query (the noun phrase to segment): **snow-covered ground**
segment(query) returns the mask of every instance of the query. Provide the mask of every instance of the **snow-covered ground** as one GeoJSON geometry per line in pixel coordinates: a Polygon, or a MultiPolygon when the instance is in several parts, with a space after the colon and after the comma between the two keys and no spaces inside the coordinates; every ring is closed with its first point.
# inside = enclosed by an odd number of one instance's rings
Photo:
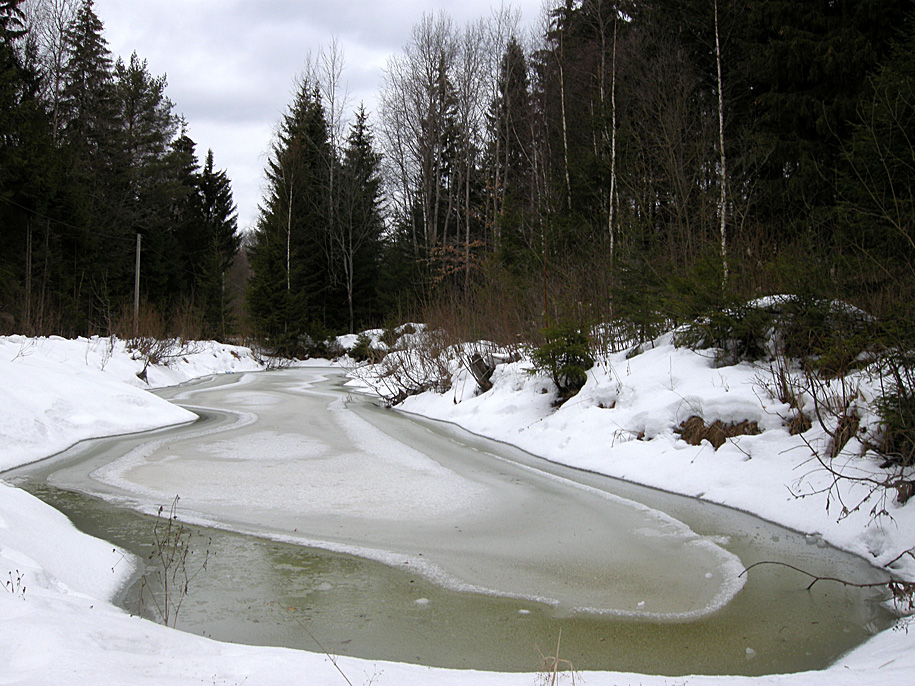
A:
{"type": "MultiPolygon", "coordinates": [[[[498,366],[492,391],[478,396],[470,376],[456,365],[452,390],[443,395],[428,393],[407,399],[403,409],[455,422],[473,431],[514,444],[554,460],[739,508],[823,539],[884,566],[915,545],[915,505],[900,506],[890,499],[880,503],[891,515],[873,520],[871,502],[840,520],[841,504],[855,505],[864,495],[848,484],[826,511],[826,494],[809,495],[831,485],[831,477],[810,455],[810,449],[783,427],[788,408],[765,394],[758,369],[745,365],[715,369],[706,356],[661,342],[634,358],[610,357],[592,370],[584,390],[557,410],[549,381],[529,375],[521,362],[498,366]],[[672,430],[693,414],[711,421],[757,421],[762,433],[731,440],[715,452],[709,444],[688,447],[672,430]]],[[[108,602],[131,572],[131,562],[112,546],[78,532],[61,514],[24,492],[0,481],[0,662],[0,684],[346,684],[472,684],[506,686],[537,683],[536,675],[453,671],[345,658],[332,663],[325,655],[282,649],[224,644],[174,631],[128,615],[108,602]]],[[[33,339],[0,337],[0,470],[42,458],[86,438],[141,430],[189,421],[188,413],[143,390],[147,385],[136,376],[143,367],[120,342],[103,339],[33,339]]],[[[579,674],[580,683],[660,685],[803,684],[838,686],[865,684],[909,685],[915,672],[915,629],[883,632],[825,671],[762,677],[666,677],[616,673],[579,674]]],[[[149,367],[147,377],[152,386],[167,386],[209,374],[259,369],[257,361],[247,349],[209,343],[192,346],[165,367],[149,367]]],[[[853,440],[839,460],[845,467],[865,471],[877,468],[857,457],[861,446],[853,440]]],[[[912,556],[902,556],[892,567],[902,578],[915,579],[912,556]]],[[[804,437],[815,446],[825,440],[825,432],[816,426],[804,437]]],[[[865,384],[858,391],[863,399],[870,392],[865,384]]]]}

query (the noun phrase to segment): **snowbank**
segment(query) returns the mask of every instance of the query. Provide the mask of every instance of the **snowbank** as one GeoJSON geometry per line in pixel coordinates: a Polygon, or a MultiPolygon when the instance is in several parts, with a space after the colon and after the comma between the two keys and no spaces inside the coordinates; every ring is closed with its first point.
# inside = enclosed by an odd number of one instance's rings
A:
{"type": "Polygon", "coordinates": [[[193,414],[142,390],[174,385],[210,374],[257,370],[261,367],[247,348],[204,342],[187,345],[168,365],[150,365],[146,370],[147,384],[136,375],[144,370],[144,361],[127,350],[123,341],[105,338],[67,340],[55,337],[34,339],[21,336],[0,337],[0,405],[4,417],[0,427],[0,471],[43,458],[61,451],[82,440],[184,423],[195,419],[193,414]]]}
{"type": "MultiPolygon", "coordinates": [[[[550,382],[529,375],[521,362],[498,366],[492,391],[476,396],[473,379],[457,368],[452,390],[443,395],[428,393],[408,399],[404,409],[459,423],[473,431],[512,443],[552,459],[727,504],[813,534],[882,564],[913,544],[913,507],[886,503],[894,519],[873,524],[865,509],[838,521],[838,511],[826,512],[824,495],[798,499],[790,492],[812,492],[826,482],[805,446],[782,427],[783,407],[760,392],[755,370],[747,365],[715,370],[703,356],[659,342],[656,348],[630,360],[618,355],[593,370],[583,392],[557,410],[553,408],[550,382]],[[680,441],[672,429],[694,413],[710,419],[758,421],[762,433],[733,440],[715,452],[709,444],[693,448],[680,441]]],[[[285,684],[345,684],[340,668],[352,684],[521,686],[536,683],[535,675],[455,671],[341,658],[335,664],[322,654],[226,644],[177,632],[128,615],[108,602],[130,573],[130,561],[110,545],[79,533],[57,512],[26,493],[0,482],[0,681],[4,684],[285,684]]],[[[86,438],[188,421],[186,413],[145,392],[136,374],[143,367],[117,341],[0,338],[0,469],[44,457],[86,438]]],[[[863,684],[908,685],[915,667],[915,632],[891,631],[879,635],[826,671],[790,675],[672,678],[616,673],[588,673],[583,681],[593,686],[637,684],[644,686],[762,684],[844,686],[863,684]]],[[[174,384],[202,375],[259,368],[247,350],[207,343],[164,369],[150,367],[147,375],[153,387],[174,384]]],[[[895,568],[912,579],[911,560],[901,559],[895,568]]],[[[819,441],[815,428],[807,440],[819,441]]]]}

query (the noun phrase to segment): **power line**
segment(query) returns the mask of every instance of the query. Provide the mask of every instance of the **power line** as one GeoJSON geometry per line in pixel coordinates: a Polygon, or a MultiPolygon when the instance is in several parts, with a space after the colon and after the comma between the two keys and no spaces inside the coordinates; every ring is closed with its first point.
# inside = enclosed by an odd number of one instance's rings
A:
{"type": "MultiPolygon", "coordinates": [[[[0,196],[0,199],[35,216],[60,225],[79,231],[84,230],[84,227],[80,227],[59,219],[46,215],[31,208],[27,207],[8,198],[0,196]]],[[[135,239],[112,235],[99,232],[92,232],[96,236],[112,240],[118,240],[133,243],[135,239]]]]}
{"type": "MultiPolygon", "coordinates": [[[[35,216],[65,227],[80,231],[84,230],[85,227],[80,227],[59,219],[51,217],[7,198],[0,196],[0,199],[35,216]]],[[[197,273],[175,262],[147,244],[144,249],[147,253],[151,253],[157,256],[159,259],[173,267],[193,277],[198,277],[197,273]]],[[[112,235],[96,231],[93,231],[93,236],[135,244],[135,238],[130,238],[112,235]]]]}

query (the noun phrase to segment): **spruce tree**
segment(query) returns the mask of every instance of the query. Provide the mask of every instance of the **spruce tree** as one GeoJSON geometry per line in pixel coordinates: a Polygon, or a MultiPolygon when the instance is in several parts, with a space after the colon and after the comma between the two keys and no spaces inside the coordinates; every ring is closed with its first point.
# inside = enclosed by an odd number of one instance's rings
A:
{"type": "Polygon", "coordinates": [[[83,0],[75,19],[66,32],[67,60],[61,106],[67,142],[76,152],[76,171],[83,176],[91,175],[93,171],[89,163],[103,150],[110,140],[114,118],[112,71],[113,66],[111,55],[103,35],[103,24],[95,13],[93,0],[83,0]]]}
{"type": "Polygon", "coordinates": [[[252,276],[248,290],[249,313],[258,332],[278,351],[284,354],[301,354],[307,346],[307,340],[322,335],[327,325],[328,296],[332,287],[329,264],[329,227],[328,204],[330,165],[335,163],[331,154],[327,121],[318,89],[306,79],[301,83],[289,112],[284,116],[266,168],[267,190],[260,212],[251,257],[252,276]]]}
{"type": "Polygon", "coordinates": [[[910,293],[915,280],[915,111],[915,31],[910,27],[908,36],[896,46],[892,56],[874,78],[873,97],[861,106],[853,136],[845,148],[841,182],[840,219],[842,248],[861,257],[852,287],[857,289],[873,278],[879,284],[891,283],[897,296],[910,293]]]}
{"type": "Polygon", "coordinates": [[[15,320],[28,325],[28,305],[22,307],[28,296],[32,233],[30,213],[38,199],[32,177],[36,175],[35,150],[29,147],[34,134],[35,116],[37,109],[33,91],[34,75],[29,73],[23,62],[19,43],[25,34],[22,21],[21,0],[1,0],[0,5],[0,244],[3,248],[0,252],[0,333],[11,333],[15,320]]]}
{"type": "Polygon", "coordinates": [[[348,332],[355,333],[357,324],[367,324],[375,309],[377,298],[378,265],[383,227],[381,212],[381,197],[380,156],[374,149],[373,137],[368,125],[366,111],[360,106],[347,139],[342,161],[339,217],[332,238],[336,266],[341,273],[346,290],[348,315],[348,332]]]}
{"type": "Polygon", "coordinates": [[[172,209],[189,190],[181,184],[183,159],[173,146],[178,131],[179,119],[173,112],[174,105],[165,94],[165,76],[155,77],[150,74],[147,63],[134,53],[127,64],[118,59],[113,74],[114,129],[110,132],[113,144],[109,148],[109,165],[113,175],[106,195],[114,223],[108,231],[113,235],[123,235],[125,248],[121,282],[109,282],[114,300],[122,300],[132,292],[134,257],[131,243],[137,234],[141,235],[144,248],[142,283],[145,299],[167,310],[180,299],[181,264],[175,257],[181,246],[171,219],[172,209]]]}
{"type": "Polygon", "coordinates": [[[61,278],[57,293],[61,309],[74,317],[67,327],[85,333],[108,324],[115,315],[109,301],[109,280],[123,280],[123,266],[131,242],[122,234],[116,235],[117,223],[112,208],[113,169],[110,163],[114,148],[115,114],[111,56],[103,35],[103,25],[93,10],[93,0],[84,0],[66,34],[67,64],[61,102],[63,154],[61,200],[70,210],[67,226],[61,225],[58,237],[59,266],[61,278]],[[112,262],[110,250],[118,254],[112,262]]]}
{"type": "Polygon", "coordinates": [[[237,214],[230,183],[225,170],[214,170],[213,150],[208,150],[205,163],[197,178],[205,242],[205,249],[200,258],[200,276],[198,282],[198,291],[203,301],[203,314],[208,333],[224,339],[227,335],[231,324],[230,303],[226,293],[226,274],[239,248],[241,238],[237,231],[237,214]]]}
{"type": "Polygon", "coordinates": [[[832,229],[828,211],[836,202],[836,171],[841,149],[850,140],[857,107],[862,98],[870,98],[870,74],[888,55],[891,44],[915,5],[911,0],[820,0],[805,2],[790,0],[771,0],[749,4],[743,20],[745,38],[738,67],[740,81],[747,87],[746,109],[741,113],[750,127],[745,167],[757,171],[756,189],[764,220],[782,233],[785,227],[794,227],[787,239],[811,226],[816,241],[831,242],[832,229]]]}
{"type": "Polygon", "coordinates": [[[502,57],[498,82],[498,95],[490,110],[491,141],[489,151],[493,176],[491,187],[495,197],[497,230],[496,249],[502,261],[510,267],[530,265],[529,253],[531,246],[528,232],[533,221],[531,176],[532,136],[533,117],[526,55],[517,39],[512,36],[502,57]]]}

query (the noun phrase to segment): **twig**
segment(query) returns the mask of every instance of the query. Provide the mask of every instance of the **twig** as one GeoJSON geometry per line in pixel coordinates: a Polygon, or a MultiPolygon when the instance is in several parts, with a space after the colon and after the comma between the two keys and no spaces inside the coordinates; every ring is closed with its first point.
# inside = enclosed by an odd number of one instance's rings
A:
{"type": "Polygon", "coordinates": [[[549,678],[549,686],[555,686],[558,678],[560,665],[565,665],[568,669],[570,673],[573,686],[575,683],[575,669],[571,661],[559,658],[561,643],[561,627],[557,640],[557,644],[555,656],[545,656],[541,652],[541,659],[543,666],[547,673],[543,680],[546,685],[546,679],[549,678]]]}
{"type": "Polygon", "coordinates": [[[330,661],[349,686],[354,686],[338,664],[335,658],[321,643],[313,633],[309,629],[305,623],[300,620],[294,613],[296,609],[286,607],[285,610],[289,613],[291,618],[303,629],[330,661]]]}
{"type": "Polygon", "coordinates": [[[862,583],[853,582],[840,578],[819,576],[790,564],[778,561],[759,561],[745,568],[737,578],[741,577],[752,569],[762,565],[776,565],[786,567],[790,569],[813,579],[805,590],[809,590],[819,581],[830,581],[842,584],[844,586],[864,589],[867,588],[890,587],[894,584],[899,584],[910,586],[915,590],[915,584],[907,582],[890,579],[885,581],[862,583]]]}

